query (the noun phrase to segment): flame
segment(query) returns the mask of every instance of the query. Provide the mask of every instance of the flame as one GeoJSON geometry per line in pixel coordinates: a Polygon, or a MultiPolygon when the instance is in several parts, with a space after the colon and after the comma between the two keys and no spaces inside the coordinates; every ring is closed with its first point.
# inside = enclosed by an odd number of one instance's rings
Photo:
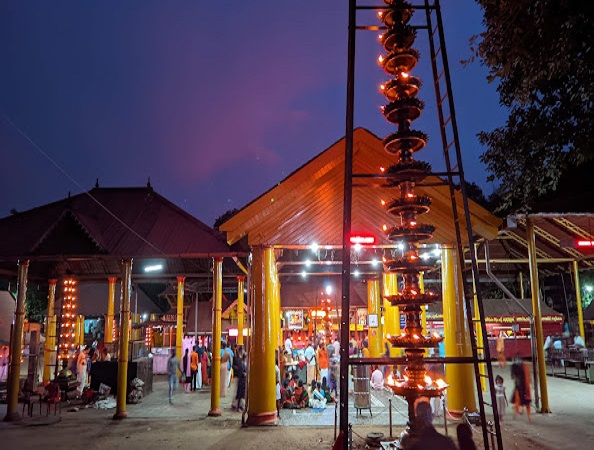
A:
{"type": "Polygon", "coordinates": [[[437,379],[435,382],[435,383],[439,389],[444,389],[448,386],[446,382],[442,379],[437,379]]]}
{"type": "Polygon", "coordinates": [[[419,335],[415,334],[413,334],[413,338],[417,340],[420,339],[419,335]]]}
{"type": "Polygon", "coordinates": [[[429,385],[431,385],[433,380],[432,380],[430,376],[426,375],[425,375],[424,379],[426,384],[429,385]]]}
{"type": "Polygon", "coordinates": [[[382,55],[379,55],[378,59],[379,63],[382,63],[384,58],[383,57],[382,55]]]}
{"type": "Polygon", "coordinates": [[[377,14],[380,19],[381,19],[383,15],[383,11],[378,11],[378,12],[377,14]]]}
{"type": "Polygon", "coordinates": [[[412,193],[408,193],[407,196],[409,198],[413,198],[414,196],[414,194],[412,193]]]}
{"type": "Polygon", "coordinates": [[[401,72],[401,77],[407,79],[409,76],[409,74],[405,72],[401,72]]]}
{"type": "MultiPolygon", "coordinates": [[[[388,228],[386,224],[385,223],[382,227],[382,228],[384,232],[387,231],[387,227],[388,228]]],[[[384,260],[385,262],[385,258],[383,258],[384,260]]]]}
{"type": "Polygon", "coordinates": [[[425,388],[425,387],[419,384],[418,383],[417,388],[420,390],[424,390],[425,388]]]}
{"type": "Polygon", "coordinates": [[[404,375],[403,378],[407,383],[409,379],[407,375],[404,375]]]}
{"type": "Polygon", "coordinates": [[[408,224],[413,227],[417,225],[417,222],[416,221],[412,221],[408,224]]]}
{"type": "Polygon", "coordinates": [[[378,40],[380,40],[381,41],[383,37],[383,34],[379,34],[378,36],[378,40]]]}
{"type": "Polygon", "coordinates": [[[385,168],[383,167],[381,167],[379,168],[382,173],[385,172],[385,168]]]}
{"type": "Polygon", "coordinates": [[[385,206],[386,203],[385,200],[381,199],[380,202],[382,206],[385,206]]]}
{"type": "Polygon", "coordinates": [[[385,90],[385,86],[386,85],[382,84],[378,87],[380,87],[380,90],[384,91],[385,90]]]}

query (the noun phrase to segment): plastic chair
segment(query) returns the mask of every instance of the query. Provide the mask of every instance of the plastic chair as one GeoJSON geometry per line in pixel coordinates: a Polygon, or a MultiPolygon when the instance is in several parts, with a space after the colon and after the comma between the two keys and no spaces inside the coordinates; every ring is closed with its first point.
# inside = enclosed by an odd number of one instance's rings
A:
{"type": "Polygon", "coordinates": [[[33,390],[31,384],[26,380],[22,390],[23,394],[21,399],[23,403],[22,415],[24,415],[25,407],[27,405],[27,412],[29,416],[32,416],[34,403],[38,402],[40,409],[40,415],[41,413],[41,404],[42,394],[39,392],[33,390]]]}
{"type": "Polygon", "coordinates": [[[46,386],[47,396],[45,399],[45,401],[47,404],[46,416],[50,415],[49,414],[52,403],[54,406],[54,415],[56,415],[57,409],[59,406],[60,410],[60,416],[61,414],[61,396],[60,387],[55,383],[51,382],[46,386]]]}

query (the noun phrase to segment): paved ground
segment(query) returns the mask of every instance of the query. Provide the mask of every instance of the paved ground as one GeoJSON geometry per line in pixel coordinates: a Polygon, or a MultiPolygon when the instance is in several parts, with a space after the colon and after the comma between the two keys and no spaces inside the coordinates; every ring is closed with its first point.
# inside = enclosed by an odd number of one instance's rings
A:
{"type": "MultiPolygon", "coordinates": [[[[262,450],[265,445],[268,449],[287,448],[294,450],[317,448],[329,449],[333,440],[334,407],[330,407],[320,414],[305,410],[282,410],[282,426],[263,428],[241,428],[241,414],[230,409],[231,395],[220,400],[224,415],[218,418],[207,417],[210,401],[210,390],[186,394],[179,390],[175,394],[174,405],[168,405],[165,379],[157,378],[154,384],[155,391],[139,405],[128,405],[129,418],[123,421],[112,421],[113,410],[82,409],[70,413],[65,405],[60,416],[40,417],[37,409],[33,418],[26,418],[18,423],[0,423],[1,448],[12,449],[84,448],[102,450],[118,449],[124,442],[127,449],[157,450],[178,448],[262,450]]],[[[528,424],[525,415],[514,419],[510,408],[503,424],[504,448],[575,450],[594,447],[594,386],[582,382],[548,376],[550,404],[553,414],[534,414],[532,423],[528,424]]],[[[374,430],[389,434],[387,423],[389,393],[373,393],[372,407],[373,419],[366,410],[358,419],[353,409],[350,419],[353,423],[356,448],[363,448],[361,437],[374,430]]],[[[393,401],[394,434],[398,435],[404,426],[404,404],[395,397],[393,401]]],[[[509,395],[512,386],[507,369],[504,373],[509,395]]],[[[0,405],[0,417],[4,417],[7,405],[0,405]]],[[[450,434],[454,431],[455,423],[450,421],[450,434]]],[[[476,443],[482,443],[478,429],[476,443]]]]}

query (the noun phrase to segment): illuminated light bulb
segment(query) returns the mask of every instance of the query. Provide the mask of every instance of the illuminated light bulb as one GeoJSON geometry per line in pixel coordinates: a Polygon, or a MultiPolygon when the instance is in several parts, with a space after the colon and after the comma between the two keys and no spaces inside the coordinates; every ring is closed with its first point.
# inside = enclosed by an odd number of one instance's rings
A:
{"type": "Polygon", "coordinates": [[[408,193],[407,196],[409,198],[413,198],[414,196],[414,194],[412,193],[408,193]]]}
{"type": "Polygon", "coordinates": [[[381,170],[379,171],[383,173],[384,171],[385,173],[385,168],[383,167],[378,168],[381,170]]]}
{"type": "Polygon", "coordinates": [[[436,338],[440,338],[440,337],[439,333],[435,332],[434,331],[433,336],[436,338]]]}
{"type": "Polygon", "coordinates": [[[413,338],[417,340],[421,338],[416,334],[413,334],[413,338]]]}
{"type": "Polygon", "coordinates": [[[404,375],[403,378],[407,383],[409,379],[407,375],[404,375]]]}
{"type": "Polygon", "coordinates": [[[388,333],[386,336],[387,339],[390,339],[391,337],[392,336],[388,333]]]}
{"type": "Polygon", "coordinates": [[[360,252],[362,248],[362,245],[358,243],[353,246],[356,252],[360,252]]]}
{"type": "Polygon", "coordinates": [[[412,221],[408,224],[413,227],[417,225],[417,222],[416,221],[412,221]]]}
{"type": "Polygon", "coordinates": [[[305,263],[306,267],[310,267],[311,266],[311,262],[310,260],[306,260],[305,263]]]}
{"type": "Polygon", "coordinates": [[[315,242],[310,245],[310,250],[311,248],[312,252],[317,252],[319,248],[319,245],[315,242]]]}
{"type": "Polygon", "coordinates": [[[305,271],[301,272],[301,274],[302,278],[306,278],[307,277],[307,273],[305,271]]]}
{"type": "Polygon", "coordinates": [[[425,389],[425,387],[419,384],[417,386],[418,389],[423,390],[425,389]]]}
{"type": "Polygon", "coordinates": [[[373,266],[377,266],[379,263],[380,262],[376,259],[373,259],[371,262],[371,263],[373,266]]]}
{"type": "Polygon", "coordinates": [[[405,72],[401,72],[401,77],[406,79],[407,78],[409,77],[409,74],[405,72]]]}
{"type": "Polygon", "coordinates": [[[355,270],[353,273],[353,274],[355,277],[359,277],[360,275],[360,274],[359,270],[355,270]]]}
{"type": "Polygon", "coordinates": [[[383,11],[378,11],[378,12],[377,14],[380,19],[381,19],[383,15],[383,11]]]}
{"type": "Polygon", "coordinates": [[[378,40],[381,41],[383,37],[383,34],[379,34],[378,36],[378,40]]]}
{"type": "Polygon", "coordinates": [[[411,289],[411,291],[410,291],[413,296],[416,296],[418,292],[415,290],[411,289]]]}

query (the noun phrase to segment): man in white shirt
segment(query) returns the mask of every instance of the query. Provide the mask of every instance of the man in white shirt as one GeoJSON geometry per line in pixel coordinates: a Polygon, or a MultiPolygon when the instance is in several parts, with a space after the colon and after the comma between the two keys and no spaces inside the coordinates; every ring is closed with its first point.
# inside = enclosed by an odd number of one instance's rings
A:
{"type": "Polygon", "coordinates": [[[285,349],[292,357],[292,352],[293,348],[291,335],[289,334],[287,337],[286,341],[285,339],[285,349]]]}
{"type": "Polygon", "coordinates": [[[375,366],[375,370],[373,372],[371,376],[371,387],[375,390],[380,390],[384,389],[384,380],[383,375],[380,369],[379,370],[379,366],[375,366]]]}
{"type": "Polygon", "coordinates": [[[307,383],[311,383],[315,379],[316,375],[316,362],[315,351],[311,342],[310,342],[305,352],[305,359],[307,362],[307,383]]]}

